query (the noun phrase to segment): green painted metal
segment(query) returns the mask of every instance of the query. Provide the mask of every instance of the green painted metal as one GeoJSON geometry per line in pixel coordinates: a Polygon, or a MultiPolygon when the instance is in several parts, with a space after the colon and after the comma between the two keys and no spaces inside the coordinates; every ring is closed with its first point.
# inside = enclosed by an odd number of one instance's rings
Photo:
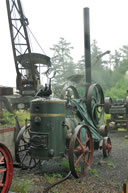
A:
{"type": "Polygon", "coordinates": [[[96,141],[100,141],[102,138],[98,131],[97,127],[94,125],[93,121],[90,117],[87,111],[87,107],[85,101],[78,99],[72,99],[71,102],[73,106],[76,106],[78,112],[80,117],[81,117],[82,120],[80,124],[83,125],[84,125],[84,124],[88,126],[91,132],[92,136],[92,138],[96,141]]]}
{"type": "Polygon", "coordinates": [[[36,98],[38,99],[34,99],[31,103],[30,111],[31,115],[30,136],[30,146],[31,156],[35,158],[43,159],[47,159],[63,156],[65,152],[65,145],[66,135],[64,127],[65,111],[65,106],[64,108],[65,101],[63,100],[51,98],[36,98]]]}

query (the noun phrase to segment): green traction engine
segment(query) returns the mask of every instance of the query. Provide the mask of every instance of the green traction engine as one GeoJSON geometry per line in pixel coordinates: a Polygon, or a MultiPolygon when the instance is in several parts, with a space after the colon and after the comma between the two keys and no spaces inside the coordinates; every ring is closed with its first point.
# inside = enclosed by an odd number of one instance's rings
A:
{"type": "Polygon", "coordinates": [[[111,153],[111,141],[108,135],[107,127],[103,125],[104,105],[104,99],[103,92],[99,84],[93,84],[89,87],[86,99],[80,98],[78,93],[75,87],[71,86],[66,88],[62,91],[60,99],[51,97],[51,86],[48,87],[48,89],[42,89],[38,92],[36,97],[31,101],[30,110],[30,123],[26,124],[20,131],[17,137],[15,153],[16,153],[16,160],[20,163],[22,167],[27,167],[31,168],[36,166],[38,164],[43,160],[55,160],[59,158],[68,158],[70,170],[75,178],[82,177],[85,175],[92,163],[94,150],[101,149],[105,158],[111,153]]]}

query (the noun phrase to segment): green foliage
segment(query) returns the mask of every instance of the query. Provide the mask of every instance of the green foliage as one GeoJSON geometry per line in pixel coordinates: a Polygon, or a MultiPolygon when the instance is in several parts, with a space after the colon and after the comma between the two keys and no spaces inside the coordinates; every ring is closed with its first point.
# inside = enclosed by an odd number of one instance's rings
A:
{"type": "MultiPolygon", "coordinates": [[[[91,74],[92,83],[96,83],[100,84],[103,89],[105,93],[105,96],[108,96],[114,98],[114,99],[119,98],[125,98],[126,96],[126,91],[128,86],[128,81],[124,80],[126,78],[125,75],[128,70],[128,45],[124,45],[123,47],[118,50],[115,50],[114,54],[109,54],[109,58],[104,57],[105,54],[110,52],[104,52],[104,54],[100,48],[99,48],[96,40],[93,40],[91,47],[91,74]]],[[[57,86],[61,84],[67,84],[68,86],[69,81],[72,83],[76,83],[76,87],[78,88],[80,96],[84,96],[85,94],[84,88],[85,84],[85,80],[82,78],[78,81],[74,81],[80,76],[86,77],[85,76],[85,57],[81,55],[81,59],[76,63],[73,62],[73,58],[71,56],[71,51],[73,48],[71,45],[71,43],[66,41],[65,39],[61,37],[58,43],[54,45],[51,49],[54,53],[51,61],[52,61],[54,70],[57,72],[56,75],[55,79],[53,81],[57,86]],[[73,77],[74,75],[74,79],[70,80],[69,77],[73,77]]]]}
{"type": "Polygon", "coordinates": [[[26,118],[28,120],[30,120],[30,112],[28,111],[22,110],[20,110],[16,112],[16,114],[18,118],[20,125],[24,125],[25,123],[26,118]]]}
{"type": "Polygon", "coordinates": [[[112,167],[114,167],[114,163],[111,161],[110,160],[107,164],[107,166],[112,167]]]}
{"type": "Polygon", "coordinates": [[[95,40],[93,40],[93,42],[91,46],[91,58],[92,70],[98,70],[102,68],[102,58],[101,55],[102,57],[102,52],[98,46],[97,45],[97,41],[95,40]]]}
{"type": "Polygon", "coordinates": [[[99,175],[96,169],[94,168],[95,169],[89,168],[89,172],[94,175],[94,176],[99,177],[99,175]]]}
{"type": "Polygon", "coordinates": [[[7,123],[5,122],[4,126],[7,127],[8,125],[11,126],[9,125],[14,126],[16,125],[15,115],[18,117],[18,122],[19,120],[20,125],[24,125],[25,124],[25,120],[28,119],[29,121],[30,117],[30,113],[28,111],[24,111],[20,110],[20,111],[15,112],[15,114],[13,114],[9,113],[11,112],[3,111],[3,115],[1,119],[7,121],[7,123]]]}
{"type": "Polygon", "coordinates": [[[25,180],[21,180],[21,181],[14,184],[15,183],[12,184],[10,189],[12,192],[21,193],[28,193],[28,191],[30,188],[32,184],[32,181],[27,179],[23,179],[25,180]]]}
{"type": "Polygon", "coordinates": [[[115,87],[111,88],[112,89],[107,89],[105,92],[105,96],[108,96],[112,98],[112,99],[125,98],[126,98],[127,94],[127,92],[126,92],[128,88],[128,80],[124,77],[126,76],[122,77],[116,84],[115,87]]]}
{"type": "Polygon", "coordinates": [[[56,75],[54,79],[53,78],[53,82],[59,84],[57,85],[64,83],[67,79],[67,78],[73,74],[74,74],[75,71],[74,70],[75,65],[73,61],[73,58],[71,56],[71,51],[73,48],[71,45],[71,43],[66,41],[64,38],[60,37],[59,42],[56,44],[52,46],[54,47],[50,48],[54,53],[53,52],[53,57],[51,59],[52,65],[53,63],[53,68],[56,72],[56,75]]]}
{"type": "Polygon", "coordinates": [[[104,123],[106,123],[106,120],[111,118],[109,117],[112,115],[104,113],[104,123]]]}
{"type": "Polygon", "coordinates": [[[1,119],[2,120],[3,120],[7,121],[7,124],[5,123],[4,127],[5,126],[8,124],[9,125],[15,125],[15,119],[14,115],[9,112],[5,111],[3,111],[3,115],[1,119]]]}
{"type": "Polygon", "coordinates": [[[62,168],[65,170],[69,170],[69,161],[67,160],[62,160],[62,168]]]}

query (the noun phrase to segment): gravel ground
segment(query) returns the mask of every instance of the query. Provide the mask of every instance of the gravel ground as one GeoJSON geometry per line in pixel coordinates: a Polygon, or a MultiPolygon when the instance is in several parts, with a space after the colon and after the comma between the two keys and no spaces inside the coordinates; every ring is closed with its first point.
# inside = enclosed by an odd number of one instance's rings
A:
{"type": "MultiPolygon", "coordinates": [[[[67,180],[64,182],[54,187],[49,190],[49,193],[122,193],[122,187],[124,183],[128,183],[128,138],[124,136],[128,135],[128,132],[116,132],[114,133],[110,133],[110,135],[112,143],[112,153],[110,157],[103,159],[102,151],[100,150],[95,151],[94,153],[92,166],[88,173],[82,180],[76,179],[72,176],[67,180]]],[[[43,175],[41,171],[37,168],[29,171],[27,170],[21,170],[17,168],[14,168],[14,173],[12,185],[10,191],[14,191],[14,186],[19,183],[25,184],[26,182],[26,187],[27,191],[19,190],[22,189],[21,186],[17,192],[26,193],[43,193],[44,189],[53,183],[60,180],[63,177],[58,175],[53,177],[54,178],[49,178],[49,175],[43,175]]]]}

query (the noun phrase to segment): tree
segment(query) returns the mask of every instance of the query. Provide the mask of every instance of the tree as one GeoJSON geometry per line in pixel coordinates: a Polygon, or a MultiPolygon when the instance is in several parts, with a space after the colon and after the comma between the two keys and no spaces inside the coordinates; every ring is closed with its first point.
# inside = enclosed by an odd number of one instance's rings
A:
{"type": "Polygon", "coordinates": [[[91,46],[91,61],[92,69],[102,68],[102,53],[100,49],[99,47],[98,49],[97,42],[96,40],[93,40],[93,42],[91,46]]]}
{"type": "Polygon", "coordinates": [[[105,96],[108,96],[112,98],[113,99],[126,98],[127,94],[128,86],[128,78],[127,80],[124,74],[121,79],[117,82],[115,86],[110,89],[107,89],[105,93],[105,96]]]}
{"type": "Polygon", "coordinates": [[[54,81],[55,83],[60,84],[64,83],[70,75],[74,74],[75,73],[74,66],[73,58],[71,56],[71,49],[73,49],[74,48],[70,45],[72,44],[68,42],[62,37],[60,37],[59,42],[57,44],[53,45],[53,48],[49,48],[55,53],[53,53],[53,57],[51,59],[53,66],[54,70],[56,71],[56,75],[54,81]]]}
{"type": "Polygon", "coordinates": [[[120,47],[120,50],[122,54],[122,58],[124,59],[128,59],[128,45],[124,45],[121,49],[120,47]]]}
{"type": "MultiPolygon", "coordinates": [[[[93,40],[93,42],[91,46],[91,69],[92,79],[92,83],[98,83],[102,85],[102,86],[106,88],[106,83],[107,83],[109,79],[108,78],[110,70],[107,70],[106,71],[105,64],[108,64],[108,61],[104,60],[103,61],[103,57],[104,55],[109,53],[111,51],[107,51],[103,53],[97,45],[97,44],[96,40],[93,40]],[[107,71],[107,74],[105,74],[106,72],[107,71]]],[[[85,59],[83,55],[81,58],[82,59],[78,61],[77,67],[76,69],[77,73],[82,74],[85,76],[85,70],[86,72],[85,65],[85,59]]]]}

